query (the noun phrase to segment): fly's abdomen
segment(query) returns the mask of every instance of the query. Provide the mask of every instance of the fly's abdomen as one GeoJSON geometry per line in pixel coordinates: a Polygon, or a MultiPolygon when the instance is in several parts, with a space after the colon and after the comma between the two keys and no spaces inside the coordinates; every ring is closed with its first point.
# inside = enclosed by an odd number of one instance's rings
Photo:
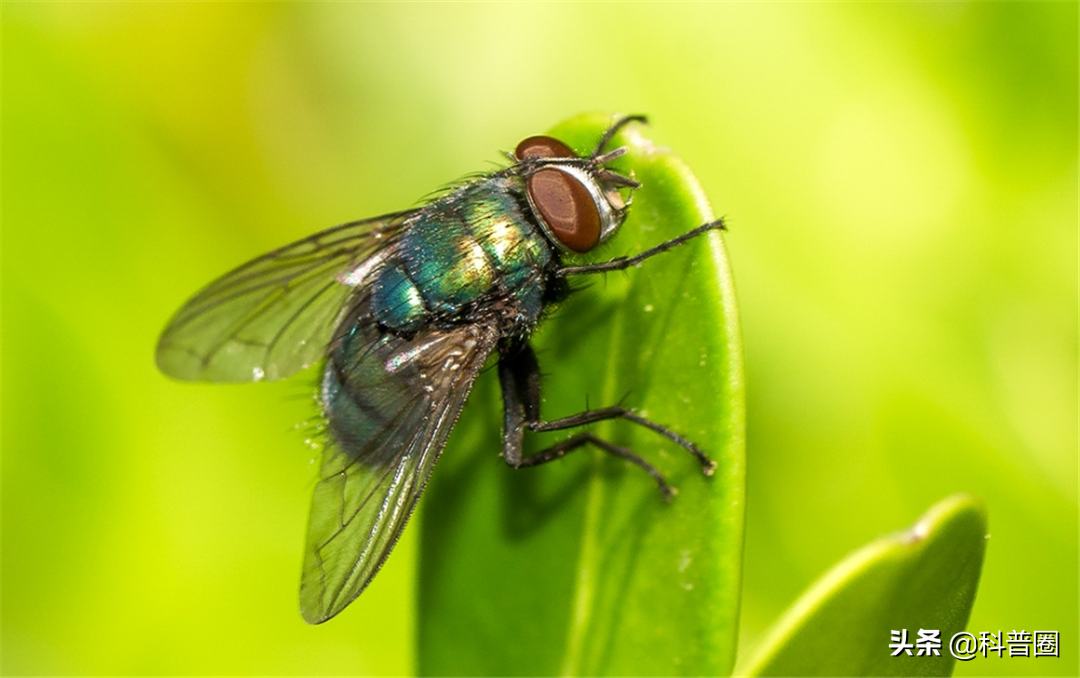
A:
{"type": "Polygon", "coordinates": [[[490,179],[466,187],[423,210],[408,227],[397,248],[397,256],[379,272],[372,289],[372,310],[379,322],[395,330],[409,332],[417,330],[433,317],[445,318],[467,313],[483,312],[484,303],[500,304],[500,312],[505,314],[508,301],[513,324],[534,322],[540,313],[544,282],[542,273],[551,261],[551,251],[543,235],[523,214],[510,180],[490,179]]]}
{"type": "Polygon", "coordinates": [[[381,358],[393,344],[395,337],[387,334],[373,342],[363,327],[356,327],[339,338],[335,348],[329,355],[323,381],[322,400],[331,439],[336,446],[351,456],[374,466],[387,462],[394,452],[381,444],[387,426],[402,402],[408,402],[413,394],[413,387],[421,384],[415,375],[394,375],[388,372],[381,358]]]}

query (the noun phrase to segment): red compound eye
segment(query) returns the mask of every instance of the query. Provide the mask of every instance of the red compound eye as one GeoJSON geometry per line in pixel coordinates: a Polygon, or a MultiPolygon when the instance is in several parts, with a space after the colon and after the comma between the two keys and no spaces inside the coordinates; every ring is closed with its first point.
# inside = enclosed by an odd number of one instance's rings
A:
{"type": "Polygon", "coordinates": [[[531,159],[556,158],[573,158],[577,156],[570,148],[560,141],[551,137],[543,136],[532,136],[520,142],[515,151],[516,158],[520,161],[531,159]]]}
{"type": "Polygon", "coordinates": [[[592,196],[582,183],[574,176],[555,168],[543,168],[528,177],[527,188],[532,204],[552,235],[569,250],[580,253],[587,252],[597,245],[601,236],[600,214],[592,196]]]}

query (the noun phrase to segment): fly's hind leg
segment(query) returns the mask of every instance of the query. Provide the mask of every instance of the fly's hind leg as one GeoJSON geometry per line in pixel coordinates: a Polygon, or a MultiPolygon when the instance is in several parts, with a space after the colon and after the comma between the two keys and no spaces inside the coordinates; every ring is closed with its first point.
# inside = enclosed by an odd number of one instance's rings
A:
{"type": "Polygon", "coordinates": [[[564,430],[604,420],[621,418],[650,429],[681,446],[696,457],[706,475],[712,475],[716,465],[695,445],[680,435],[625,408],[617,406],[588,411],[551,421],[541,421],[540,416],[540,372],[534,352],[526,342],[517,342],[501,348],[498,369],[504,404],[503,455],[507,463],[516,469],[532,467],[560,458],[581,447],[590,443],[608,453],[626,460],[645,470],[656,482],[665,499],[670,499],[676,491],[658,470],[644,459],[627,448],[615,445],[598,437],[590,432],[583,432],[528,456],[523,456],[523,440],[525,431],[542,432],[564,430]]]}

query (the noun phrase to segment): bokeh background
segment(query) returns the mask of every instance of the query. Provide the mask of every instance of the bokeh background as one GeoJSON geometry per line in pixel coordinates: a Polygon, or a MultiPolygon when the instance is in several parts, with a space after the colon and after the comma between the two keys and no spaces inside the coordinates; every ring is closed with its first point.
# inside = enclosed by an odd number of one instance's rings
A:
{"type": "Polygon", "coordinates": [[[933,501],[962,490],[984,498],[992,532],[970,631],[1058,630],[1062,658],[979,659],[956,666],[959,675],[1076,675],[1078,668],[1078,15],[1076,3],[728,3],[720,4],[2,3],[2,474],[2,672],[9,674],[408,674],[415,670],[415,528],[370,590],[344,616],[319,628],[301,622],[295,600],[314,457],[294,428],[310,415],[311,380],[229,387],[173,383],[155,371],[153,345],[172,312],[202,284],[250,257],[334,223],[404,208],[459,175],[486,168],[520,139],[589,109],[649,113],[655,134],[692,166],[731,229],[726,239],[740,292],[748,382],[748,511],[742,627],[744,652],[806,585],[851,549],[914,521],[933,501]]]}

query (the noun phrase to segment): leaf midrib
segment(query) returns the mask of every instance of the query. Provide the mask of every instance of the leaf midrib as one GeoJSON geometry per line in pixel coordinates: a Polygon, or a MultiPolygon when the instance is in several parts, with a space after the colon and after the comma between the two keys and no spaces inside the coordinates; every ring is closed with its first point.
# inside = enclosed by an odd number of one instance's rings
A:
{"type": "MultiPolygon", "coordinates": [[[[585,650],[585,643],[592,620],[593,603],[596,587],[594,574],[599,558],[599,533],[604,500],[605,483],[601,473],[596,471],[597,451],[592,452],[593,467],[588,476],[586,506],[582,527],[577,570],[578,574],[572,594],[570,618],[565,653],[559,675],[568,676],[581,675],[585,650]]],[[[602,395],[605,403],[613,401],[619,338],[625,334],[623,330],[627,313],[616,313],[605,364],[602,395]]]]}

